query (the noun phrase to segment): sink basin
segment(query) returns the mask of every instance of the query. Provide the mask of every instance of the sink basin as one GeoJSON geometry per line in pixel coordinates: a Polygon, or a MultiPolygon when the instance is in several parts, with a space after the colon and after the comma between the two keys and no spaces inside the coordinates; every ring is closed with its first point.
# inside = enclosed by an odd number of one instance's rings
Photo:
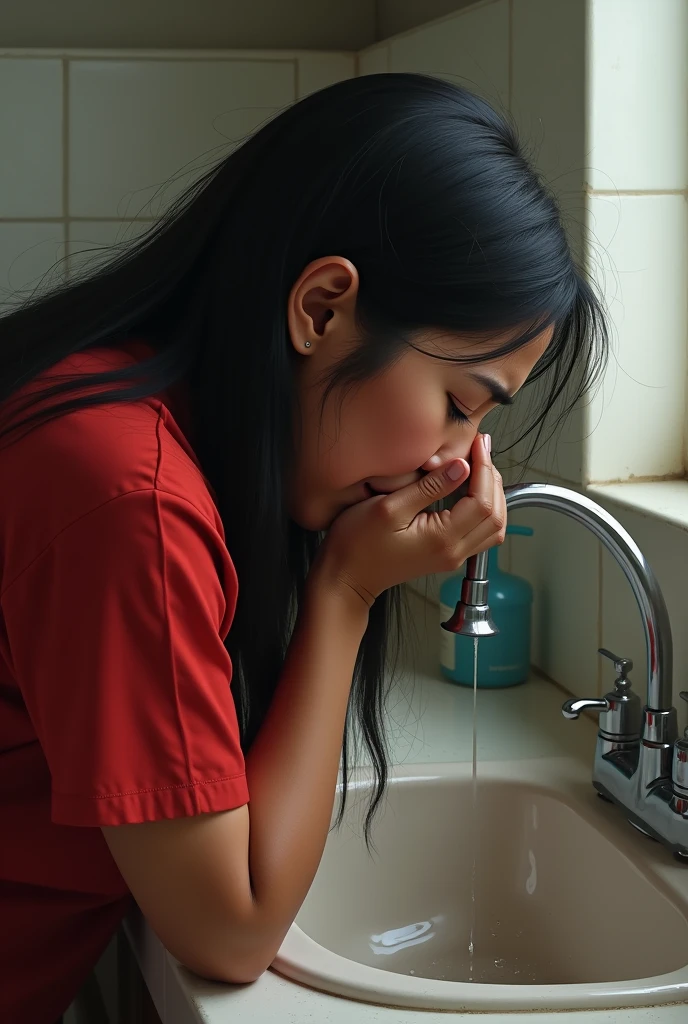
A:
{"type": "Polygon", "coordinates": [[[663,848],[632,830],[617,808],[603,803],[593,793],[588,774],[575,760],[556,758],[479,764],[477,810],[474,814],[470,764],[408,766],[393,770],[385,806],[373,829],[374,854],[370,856],[362,838],[362,820],[370,783],[365,770],[355,776],[344,826],[329,836],[318,873],[301,910],[272,967],[280,973],[318,989],[369,1002],[437,1010],[536,1010],[635,1006],[688,1000],[688,869],[674,862],[663,848]],[[473,919],[473,954],[468,953],[473,919]]]}

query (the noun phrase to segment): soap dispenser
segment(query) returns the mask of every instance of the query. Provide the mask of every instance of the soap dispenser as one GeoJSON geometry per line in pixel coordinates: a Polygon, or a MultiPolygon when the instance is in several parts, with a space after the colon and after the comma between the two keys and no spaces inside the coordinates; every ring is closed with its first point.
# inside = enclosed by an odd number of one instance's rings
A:
{"type": "MultiPolygon", "coordinates": [[[[525,682],[530,674],[531,613],[533,596],[532,588],[528,580],[500,570],[498,558],[498,547],[489,550],[488,561],[489,598],[493,621],[499,632],[479,642],[477,687],[505,687],[525,682]]],[[[472,637],[461,635],[440,628],[440,667],[443,675],[452,682],[473,687],[473,655],[474,645],[472,637]]],[[[440,588],[440,623],[450,619],[461,596],[463,576],[458,574],[446,580],[440,588]]],[[[531,527],[508,525],[507,535],[533,536],[531,527]]]]}

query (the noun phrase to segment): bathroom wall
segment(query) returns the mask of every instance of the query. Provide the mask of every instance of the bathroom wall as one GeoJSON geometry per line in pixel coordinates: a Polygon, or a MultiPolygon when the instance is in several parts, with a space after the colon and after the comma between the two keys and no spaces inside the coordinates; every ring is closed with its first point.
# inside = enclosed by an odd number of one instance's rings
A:
{"type": "MultiPolygon", "coordinates": [[[[415,70],[461,80],[511,111],[537,164],[560,196],[572,242],[580,251],[586,222],[594,240],[582,251],[605,293],[613,318],[615,355],[601,395],[570,417],[564,430],[534,458],[528,477],[599,488],[598,496],[642,544],[666,594],[675,634],[677,680],[688,677],[688,652],[679,566],[688,567],[688,485],[683,481],[685,449],[680,432],[686,392],[686,95],[686,64],[680,47],[685,35],[688,0],[522,0],[485,0],[366,48],[358,57],[359,72],[415,70]],[[627,483],[639,475],[651,482],[627,483]]],[[[141,231],[178,186],[168,180],[189,162],[187,178],[213,157],[275,110],[327,82],[356,74],[356,54],[263,49],[251,51],[0,51],[0,132],[11,159],[0,160],[0,304],[13,289],[34,286],[65,252],[76,266],[79,251],[141,231]],[[169,182],[161,198],[155,190],[169,182]]],[[[543,672],[577,693],[606,689],[611,674],[595,653],[602,644],[638,661],[637,680],[644,678],[643,632],[624,578],[591,537],[570,521],[534,510],[513,517],[537,528],[532,542],[519,539],[504,548],[503,559],[536,584],[534,659],[543,672]]],[[[421,5],[379,2],[380,24],[390,26],[390,12],[418,18],[421,5]]],[[[69,268],[63,261],[52,272],[58,276],[69,268]]]]}
{"type": "MultiPolygon", "coordinates": [[[[667,603],[674,636],[674,699],[683,725],[688,717],[678,694],[688,679],[688,632],[686,628],[685,574],[688,569],[688,483],[685,479],[684,423],[687,405],[688,311],[685,298],[688,275],[688,85],[684,43],[688,35],[687,0],[590,0],[587,6],[584,94],[585,131],[584,174],[585,217],[589,234],[585,259],[607,304],[611,320],[613,356],[602,386],[582,410],[581,433],[551,450],[528,476],[591,487],[591,495],[609,510],[634,537],[656,573],[667,603]]],[[[580,526],[536,509],[515,514],[512,521],[529,522],[538,532],[531,549],[513,542],[512,569],[529,577],[536,585],[535,660],[550,676],[576,693],[605,693],[614,677],[611,665],[595,653],[601,645],[635,661],[634,680],[642,692],[647,660],[640,615],[625,577],[607,553],[580,526]]],[[[551,30],[538,38],[542,50],[553,40],[551,30]]]]}
{"type": "MultiPolygon", "coordinates": [[[[688,330],[685,286],[687,278],[688,88],[684,43],[688,33],[688,2],[674,0],[486,0],[367,48],[359,58],[360,73],[414,70],[462,81],[509,109],[536,163],[559,197],[571,242],[592,273],[610,311],[614,352],[601,392],[578,408],[531,461],[526,477],[581,489],[592,484],[594,495],[636,538],[657,575],[667,602],[675,638],[675,704],[688,676],[688,637],[684,580],[688,574],[688,488],[684,463],[688,330]]],[[[535,584],[534,662],[546,675],[579,695],[605,693],[613,680],[613,668],[596,653],[601,645],[635,661],[634,679],[642,690],[647,664],[640,616],[624,576],[595,539],[573,521],[538,509],[514,513],[511,521],[531,524],[536,532],[532,540],[513,538],[502,551],[503,562],[535,584]]],[[[416,587],[435,600],[440,577],[416,582],[416,587]]],[[[508,421],[499,435],[509,437],[515,424],[508,421]]],[[[523,404],[514,413],[517,420],[527,411],[523,404]]],[[[501,461],[507,477],[513,476],[505,459],[501,461]]]]}

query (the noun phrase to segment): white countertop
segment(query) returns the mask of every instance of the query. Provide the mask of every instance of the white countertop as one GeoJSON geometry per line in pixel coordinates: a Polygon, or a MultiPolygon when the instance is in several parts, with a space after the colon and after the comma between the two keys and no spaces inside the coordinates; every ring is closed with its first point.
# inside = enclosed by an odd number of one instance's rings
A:
{"type": "MultiPolygon", "coordinates": [[[[447,1019],[473,1019],[474,1014],[408,1010],[360,1003],[306,988],[269,971],[250,986],[227,986],[204,981],[178,965],[165,950],[141,917],[131,918],[127,928],[144,975],[164,1024],[404,1024],[447,1024],[447,1019]]],[[[401,671],[390,701],[390,733],[395,764],[410,764],[472,760],[473,691],[444,681],[437,670],[434,652],[438,609],[412,594],[415,627],[420,638],[414,668],[401,671]]],[[[584,718],[574,722],[564,720],[559,710],[565,694],[545,679],[533,678],[526,684],[505,690],[478,690],[478,774],[481,761],[524,760],[565,755],[592,766],[596,729],[592,722],[584,718]]],[[[644,1008],[566,1012],[566,1024],[684,1024],[688,1018],[686,1003],[644,1008]]],[[[562,1013],[520,1013],[513,1019],[520,1024],[562,1024],[562,1013]]],[[[504,1024],[504,1014],[479,1014],[483,1024],[504,1024]]]]}

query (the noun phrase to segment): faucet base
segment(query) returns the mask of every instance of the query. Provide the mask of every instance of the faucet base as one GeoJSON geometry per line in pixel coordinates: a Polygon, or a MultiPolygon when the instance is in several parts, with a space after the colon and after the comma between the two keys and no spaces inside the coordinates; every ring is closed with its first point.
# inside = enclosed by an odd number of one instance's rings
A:
{"type": "Polygon", "coordinates": [[[606,801],[619,807],[630,824],[638,831],[648,838],[665,846],[683,863],[688,867],[688,846],[676,838],[679,829],[688,819],[672,809],[673,794],[669,786],[662,784],[648,794],[647,799],[660,802],[654,804],[655,815],[664,817],[661,830],[655,828],[631,809],[601,782],[595,778],[593,785],[599,796],[606,801]],[[665,808],[662,814],[661,808],[665,808]]]}

